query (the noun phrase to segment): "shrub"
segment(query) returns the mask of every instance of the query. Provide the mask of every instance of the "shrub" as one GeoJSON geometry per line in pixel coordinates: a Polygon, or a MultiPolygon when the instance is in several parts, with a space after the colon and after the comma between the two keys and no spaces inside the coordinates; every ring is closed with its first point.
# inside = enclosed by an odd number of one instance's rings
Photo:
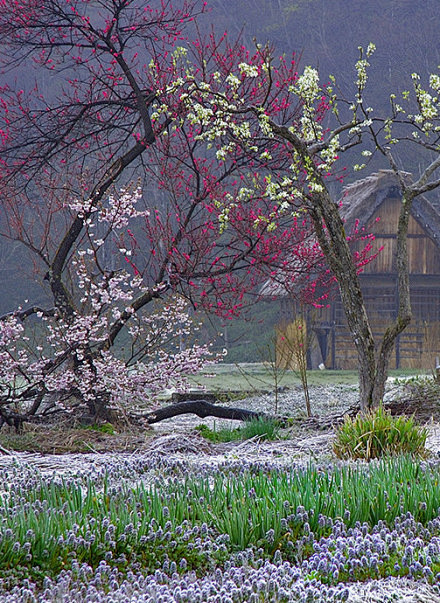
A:
{"type": "Polygon", "coordinates": [[[427,435],[426,428],[417,425],[413,417],[393,416],[381,406],[367,414],[358,414],[354,419],[346,417],[343,424],[338,428],[333,446],[333,450],[338,458],[347,459],[347,458],[368,460],[387,455],[412,454],[423,457],[427,455],[425,447],[427,435]]]}

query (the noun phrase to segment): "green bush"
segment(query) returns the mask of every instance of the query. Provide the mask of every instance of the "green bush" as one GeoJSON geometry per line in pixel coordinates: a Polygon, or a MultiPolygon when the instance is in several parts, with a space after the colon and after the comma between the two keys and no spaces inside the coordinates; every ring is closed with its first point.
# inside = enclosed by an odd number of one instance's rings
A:
{"type": "Polygon", "coordinates": [[[424,457],[427,453],[425,446],[427,435],[426,428],[417,425],[413,417],[393,416],[381,406],[367,414],[358,414],[354,419],[346,417],[343,424],[337,429],[333,449],[337,457],[343,459],[361,459],[368,460],[388,455],[410,454],[424,457]]]}

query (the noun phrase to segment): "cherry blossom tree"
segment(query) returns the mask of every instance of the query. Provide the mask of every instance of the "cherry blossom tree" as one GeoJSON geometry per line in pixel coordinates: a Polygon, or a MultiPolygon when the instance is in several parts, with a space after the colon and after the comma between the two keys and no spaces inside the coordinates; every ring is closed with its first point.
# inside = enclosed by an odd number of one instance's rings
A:
{"type": "Polygon", "coordinates": [[[207,8],[195,0],[185,0],[175,7],[167,0],[146,4],[138,0],[25,0],[0,3],[1,62],[9,84],[0,89],[0,122],[1,236],[24,245],[45,290],[45,303],[22,306],[2,318],[0,350],[2,357],[0,421],[19,422],[36,413],[45,413],[75,404],[87,406],[92,415],[104,415],[117,400],[145,401],[165,386],[187,387],[185,377],[213,359],[206,346],[188,343],[192,329],[183,302],[189,303],[192,311],[202,308],[231,319],[241,311],[247,295],[256,292],[269,276],[283,281],[305,303],[322,304],[333,278],[356,288],[356,274],[371,257],[369,244],[354,258],[336,206],[328,195],[328,182],[341,176],[333,169],[337,153],[359,141],[359,132],[369,128],[358,107],[349,122],[327,132],[325,119],[336,103],[331,90],[321,90],[314,69],[298,75],[295,59],[275,58],[271,46],[257,46],[251,50],[224,35],[200,34],[199,20],[207,8]],[[342,255],[332,253],[335,228],[342,255]],[[345,145],[338,140],[341,134],[349,136],[345,145]]]}
{"type": "MultiPolygon", "coordinates": [[[[230,126],[210,137],[213,112],[206,107],[204,93],[207,86],[233,107],[236,84],[228,75],[245,63],[260,72],[264,67],[270,49],[251,53],[240,44],[210,35],[204,42],[198,38],[196,18],[205,11],[205,5],[187,0],[175,7],[165,0],[150,6],[136,0],[27,0],[23,2],[0,2],[1,59],[6,76],[17,81],[1,88],[0,166],[1,190],[1,236],[25,246],[35,274],[45,288],[44,304],[31,303],[8,313],[1,321],[0,422],[19,423],[30,416],[85,405],[93,416],[104,416],[118,402],[144,403],[165,387],[187,388],[186,377],[214,359],[207,346],[190,342],[197,328],[187,311],[202,308],[231,318],[240,312],[247,294],[256,291],[271,273],[296,282],[302,298],[316,304],[320,293],[332,279],[313,234],[312,222],[297,203],[293,220],[268,192],[271,171],[288,172],[288,162],[267,137],[254,136],[254,156],[232,140],[230,126]]],[[[282,62],[271,92],[249,85],[245,93],[288,121],[296,119],[297,105],[280,103],[276,87],[293,85],[297,77],[295,64],[282,62]]]]}

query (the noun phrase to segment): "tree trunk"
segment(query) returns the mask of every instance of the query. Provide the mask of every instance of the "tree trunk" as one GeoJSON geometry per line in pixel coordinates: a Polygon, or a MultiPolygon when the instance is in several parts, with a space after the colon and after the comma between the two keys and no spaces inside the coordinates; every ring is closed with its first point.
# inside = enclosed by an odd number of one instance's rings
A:
{"type": "Polygon", "coordinates": [[[141,416],[150,424],[157,423],[157,422],[183,414],[187,414],[191,413],[203,418],[210,416],[227,419],[240,420],[244,421],[263,418],[269,418],[266,414],[245,409],[235,408],[228,408],[216,405],[211,403],[206,400],[188,400],[167,406],[141,416]]]}
{"type": "Polygon", "coordinates": [[[359,366],[358,370],[359,376],[359,386],[360,408],[364,412],[376,407],[383,401],[387,376],[388,361],[380,363],[375,354],[371,355],[364,352],[363,346],[359,345],[358,348],[359,366]]]}
{"type": "Polygon", "coordinates": [[[378,404],[384,391],[386,377],[381,378],[382,370],[378,371],[376,364],[375,343],[365,306],[358,275],[347,240],[343,221],[339,213],[338,205],[334,203],[325,187],[319,172],[316,176],[322,183],[322,192],[311,196],[312,205],[309,210],[314,223],[317,237],[324,255],[337,280],[342,303],[350,332],[358,353],[359,365],[359,384],[360,406],[361,410],[365,411],[378,404]]]}
{"type": "Polygon", "coordinates": [[[348,326],[358,353],[358,358],[360,409],[364,412],[376,407],[383,401],[390,358],[397,337],[404,330],[411,320],[411,313],[409,283],[409,272],[407,252],[407,236],[411,204],[414,197],[413,192],[402,185],[403,196],[397,231],[397,262],[399,305],[396,319],[386,330],[377,347],[375,342],[366,310],[357,270],[352,258],[339,208],[332,200],[324,185],[321,175],[319,173],[315,176],[320,179],[323,188],[322,192],[313,196],[310,211],[315,227],[318,240],[329,265],[336,277],[348,326]]]}

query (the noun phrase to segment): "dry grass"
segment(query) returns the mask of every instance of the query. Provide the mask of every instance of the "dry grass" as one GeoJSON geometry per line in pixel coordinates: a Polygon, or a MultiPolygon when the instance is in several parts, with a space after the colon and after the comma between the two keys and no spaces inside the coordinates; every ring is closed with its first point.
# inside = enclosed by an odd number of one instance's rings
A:
{"type": "Polygon", "coordinates": [[[13,451],[30,452],[44,454],[58,454],[96,452],[131,452],[148,448],[153,432],[150,428],[125,428],[111,433],[107,433],[90,429],[69,427],[57,425],[25,425],[21,433],[17,433],[13,430],[3,428],[0,434],[0,446],[5,454],[9,450],[13,451]]]}

